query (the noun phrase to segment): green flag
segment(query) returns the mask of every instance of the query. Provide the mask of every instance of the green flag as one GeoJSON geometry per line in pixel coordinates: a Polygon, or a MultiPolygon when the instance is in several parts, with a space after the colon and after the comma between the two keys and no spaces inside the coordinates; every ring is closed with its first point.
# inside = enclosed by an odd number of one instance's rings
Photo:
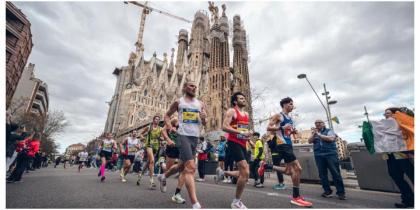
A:
{"type": "Polygon", "coordinates": [[[367,149],[371,155],[375,153],[374,144],[374,136],[372,130],[372,125],[368,122],[364,121],[362,127],[362,133],[363,139],[367,149]]]}
{"type": "Polygon", "coordinates": [[[331,119],[331,120],[337,123],[338,124],[339,124],[339,120],[337,116],[336,116],[332,118],[331,119]]]}

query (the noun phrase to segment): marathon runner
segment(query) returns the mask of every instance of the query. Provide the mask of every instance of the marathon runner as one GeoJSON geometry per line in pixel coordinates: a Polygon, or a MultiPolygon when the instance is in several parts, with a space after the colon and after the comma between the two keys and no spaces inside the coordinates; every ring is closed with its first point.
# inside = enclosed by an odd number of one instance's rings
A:
{"type": "Polygon", "coordinates": [[[263,174],[265,169],[272,169],[280,172],[286,175],[290,175],[292,179],[293,187],[293,197],[291,203],[298,206],[311,207],[312,203],[307,201],[301,196],[299,191],[300,181],[300,176],[302,168],[299,162],[294,155],[293,150],[291,135],[296,133],[293,121],[290,114],[294,108],[293,101],[290,97],[288,97],[281,100],[280,104],[282,108],[282,112],[273,116],[270,120],[267,131],[271,132],[275,132],[274,138],[276,138],[271,141],[276,141],[277,145],[276,148],[279,155],[286,163],[286,167],[282,167],[265,164],[261,164],[260,168],[258,170],[259,175],[263,174]]]}
{"type": "MultiPolygon", "coordinates": [[[[160,182],[160,187],[162,192],[166,192],[166,179],[172,175],[178,172],[179,170],[178,164],[175,163],[179,157],[179,151],[176,145],[177,134],[177,130],[179,126],[178,119],[176,118],[171,119],[172,130],[169,130],[166,125],[162,131],[162,135],[167,142],[165,154],[166,154],[166,166],[165,173],[158,175],[158,179],[160,182]]],[[[184,176],[178,176],[178,184],[174,194],[171,199],[173,202],[181,204],[185,203],[185,199],[182,198],[180,192],[185,182],[184,176]]]]}
{"type": "Polygon", "coordinates": [[[241,200],[241,196],[243,192],[249,176],[249,166],[246,160],[247,151],[246,150],[246,144],[250,139],[252,135],[252,131],[249,130],[249,114],[245,111],[246,103],[246,99],[244,94],[240,92],[235,92],[231,97],[231,107],[227,111],[223,123],[223,131],[228,132],[227,143],[227,151],[231,156],[231,158],[235,161],[237,165],[238,171],[224,171],[219,166],[216,170],[216,174],[215,179],[216,183],[223,179],[224,175],[232,176],[237,178],[237,185],[235,197],[231,204],[231,208],[238,209],[246,209],[246,207],[241,200]]]}
{"type": "Polygon", "coordinates": [[[200,134],[200,125],[206,125],[206,118],[205,105],[199,100],[195,98],[197,87],[195,82],[191,81],[186,81],[183,86],[183,96],[171,104],[169,109],[164,118],[166,126],[168,130],[173,130],[171,123],[171,117],[176,111],[178,114],[179,126],[177,132],[177,137],[176,141],[179,152],[179,167],[181,172],[180,176],[184,176],[186,186],[192,205],[193,210],[201,207],[196,195],[194,177],[196,169],[195,159],[196,149],[198,142],[198,138],[200,134]]]}
{"type": "Polygon", "coordinates": [[[150,180],[150,189],[154,189],[156,188],[156,184],[154,182],[154,177],[153,179],[154,171],[155,158],[154,154],[157,154],[160,145],[159,140],[161,135],[161,131],[162,129],[159,125],[160,117],[158,116],[154,116],[151,125],[143,129],[140,133],[140,138],[146,140],[146,148],[147,155],[150,180]],[[145,138],[144,136],[147,132],[147,136],[145,138]]]}
{"type": "Polygon", "coordinates": [[[113,137],[112,133],[107,133],[106,136],[106,138],[102,140],[100,145],[99,146],[100,150],[101,164],[100,169],[98,175],[99,176],[101,177],[101,181],[102,183],[105,179],[105,169],[107,162],[107,161],[111,160],[113,150],[117,149],[117,144],[115,140],[111,138],[113,137]]]}
{"type": "Polygon", "coordinates": [[[140,148],[140,143],[138,138],[137,137],[137,132],[138,131],[134,130],[130,133],[132,134],[126,138],[120,145],[120,150],[124,160],[124,165],[121,169],[121,173],[120,174],[122,182],[128,182],[125,178],[126,174],[130,171],[131,166],[134,162],[135,157],[136,153],[140,148]]]}
{"type": "Polygon", "coordinates": [[[89,155],[86,150],[85,148],[84,151],[78,153],[79,161],[78,173],[79,172],[80,172],[81,169],[85,164],[87,167],[86,162],[87,164],[87,159],[89,155]]]}

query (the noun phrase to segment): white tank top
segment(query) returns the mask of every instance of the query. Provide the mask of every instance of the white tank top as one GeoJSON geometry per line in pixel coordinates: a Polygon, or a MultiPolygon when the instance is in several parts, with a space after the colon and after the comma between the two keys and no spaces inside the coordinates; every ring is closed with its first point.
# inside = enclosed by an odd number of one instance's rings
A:
{"type": "Polygon", "coordinates": [[[104,139],[102,143],[102,150],[109,152],[112,152],[113,147],[114,143],[114,140],[112,139],[104,139]]]}
{"type": "Polygon", "coordinates": [[[88,157],[88,153],[86,152],[80,152],[78,156],[79,156],[79,161],[86,161],[88,157]]]}
{"type": "Polygon", "coordinates": [[[135,147],[139,144],[139,140],[136,138],[128,137],[127,140],[128,154],[131,155],[135,155],[135,154],[137,151],[137,147],[135,147]]]}
{"type": "Polygon", "coordinates": [[[199,137],[200,133],[200,127],[201,123],[200,119],[199,114],[202,108],[200,101],[195,98],[194,98],[192,102],[187,102],[184,97],[181,97],[179,102],[178,111],[179,127],[177,131],[178,135],[190,136],[199,137]]]}

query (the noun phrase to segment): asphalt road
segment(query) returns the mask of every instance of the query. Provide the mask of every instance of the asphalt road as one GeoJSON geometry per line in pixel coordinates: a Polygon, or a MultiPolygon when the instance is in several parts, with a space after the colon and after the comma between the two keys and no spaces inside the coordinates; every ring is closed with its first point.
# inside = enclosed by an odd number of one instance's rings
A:
{"type": "MultiPolygon", "coordinates": [[[[23,175],[23,183],[6,184],[6,208],[192,208],[188,198],[186,204],[173,204],[170,199],[175,189],[176,179],[168,178],[168,193],[161,193],[158,185],[157,190],[148,190],[148,179],[143,179],[140,186],[135,185],[136,176],[132,174],[127,175],[128,183],[121,183],[118,172],[106,172],[106,179],[104,183],[99,182],[96,169],[82,169],[81,173],[77,173],[77,167],[63,169],[61,166],[55,169],[51,167],[42,169],[23,175]]],[[[340,201],[337,197],[329,198],[320,197],[321,189],[320,185],[314,184],[301,184],[301,193],[306,199],[313,202],[313,208],[393,208],[395,202],[399,202],[399,194],[346,188],[348,200],[340,201]]],[[[243,203],[249,208],[301,208],[290,205],[291,189],[276,191],[270,187],[275,183],[268,181],[265,188],[258,189],[248,184],[242,197],[243,203]]],[[[229,208],[235,191],[235,185],[229,184],[222,184],[216,185],[213,180],[213,176],[206,176],[206,182],[196,184],[198,198],[204,208],[229,208]]],[[[184,198],[189,197],[184,187],[181,193],[184,198]]]]}

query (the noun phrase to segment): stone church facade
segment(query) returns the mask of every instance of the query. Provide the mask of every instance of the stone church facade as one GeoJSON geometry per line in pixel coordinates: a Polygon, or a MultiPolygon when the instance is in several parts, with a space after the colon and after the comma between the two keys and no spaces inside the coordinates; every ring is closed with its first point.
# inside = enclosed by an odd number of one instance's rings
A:
{"type": "Polygon", "coordinates": [[[128,65],[115,69],[113,73],[117,79],[115,90],[109,105],[109,110],[104,132],[112,132],[118,136],[124,136],[133,130],[142,128],[152,121],[153,116],[158,115],[163,121],[163,116],[172,102],[182,96],[182,86],[187,79],[195,81],[197,85],[198,98],[206,104],[206,110],[208,117],[208,125],[201,131],[204,133],[221,130],[224,112],[230,107],[230,97],[233,92],[240,91],[246,95],[248,100],[248,111],[252,120],[251,98],[248,67],[248,56],[246,34],[239,15],[233,16],[233,38],[229,36],[229,22],[226,13],[226,6],[222,6],[223,10],[220,18],[218,8],[211,4],[211,21],[206,11],[196,11],[190,34],[184,28],[179,31],[177,52],[175,57],[175,49],[172,48],[170,57],[165,52],[162,59],[158,58],[155,52],[151,59],[145,60],[141,49],[131,54],[128,65]],[[230,46],[228,41],[232,39],[233,57],[232,67],[230,63],[230,46]]]}

